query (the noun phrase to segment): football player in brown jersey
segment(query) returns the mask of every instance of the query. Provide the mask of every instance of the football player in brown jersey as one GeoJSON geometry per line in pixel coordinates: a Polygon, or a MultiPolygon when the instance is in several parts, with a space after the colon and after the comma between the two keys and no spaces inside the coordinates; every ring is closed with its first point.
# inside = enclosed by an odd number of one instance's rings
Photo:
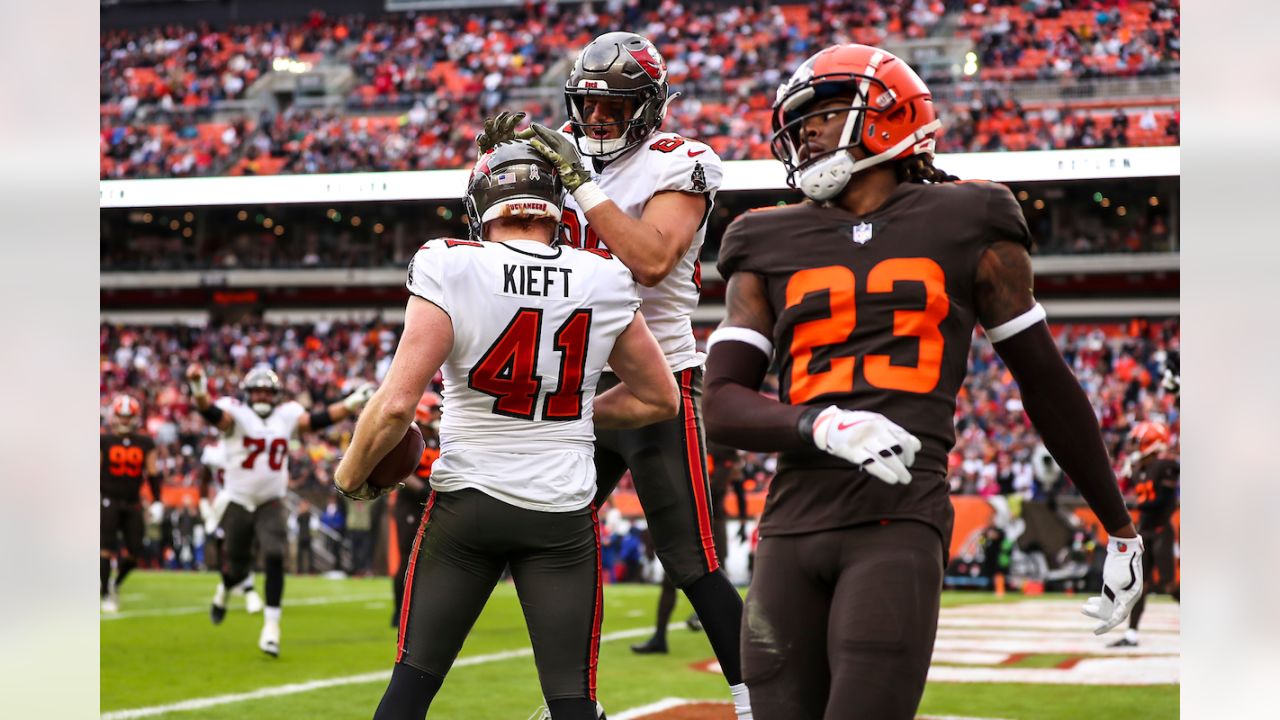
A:
{"type": "Polygon", "coordinates": [[[1032,291],[1029,232],[1017,202],[1003,184],[959,181],[932,166],[934,139],[939,126],[928,89],[908,64],[888,52],[864,45],[837,45],[808,59],[780,89],[774,107],[774,152],[807,200],[800,204],[741,215],[726,231],[717,264],[728,281],[726,318],[709,342],[705,405],[709,440],[748,450],[782,452],[760,525],[761,540],[743,622],[743,672],[757,720],[850,719],[896,720],[914,718],[930,664],[953,514],[945,478],[947,453],[954,443],[953,416],[974,327],[980,321],[1021,389],[1026,411],[1047,445],[1111,535],[1102,596],[1085,603],[1101,634],[1123,621],[1141,589],[1141,542],[1127,513],[1089,401],[1053,341],[1032,291]],[[781,396],[775,401],[757,392],[777,348],[781,396]]]}
{"type": "Polygon", "coordinates": [[[141,432],[141,405],[135,398],[122,394],[115,398],[110,407],[109,432],[100,436],[100,584],[101,606],[104,613],[118,612],[118,589],[142,555],[144,527],[141,488],[144,481],[149,484],[152,500],[152,514],[157,517],[161,512],[161,477],[157,470],[155,444],[152,438],[141,432]],[[111,577],[113,557],[116,568],[115,579],[111,577]]]}
{"type": "Polygon", "coordinates": [[[1170,431],[1163,423],[1148,421],[1137,423],[1129,433],[1129,441],[1134,447],[1128,463],[1139,515],[1138,530],[1143,539],[1143,567],[1144,571],[1143,592],[1133,607],[1124,636],[1108,647],[1134,647],[1138,645],[1138,629],[1145,607],[1147,595],[1153,592],[1167,593],[1180,602],[1180,586],[1177,576],[1174,548],[1177,537],[1171,518],[1177,508],[1180,465],[1170,452],[1170,431]]]}

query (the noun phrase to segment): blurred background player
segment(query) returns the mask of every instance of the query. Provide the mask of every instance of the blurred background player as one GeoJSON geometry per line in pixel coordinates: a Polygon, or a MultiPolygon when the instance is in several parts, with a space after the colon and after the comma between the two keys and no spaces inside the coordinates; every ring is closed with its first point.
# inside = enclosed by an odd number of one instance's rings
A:
{"type": "Polygon", "coordinates": [[[1031,237],[1020,207],[1007,186],[985,182],[960,182],[932,165],[937,121],[930,91],[906,62],[879,48],[849,44],[828,47],[805,61],[775,95],[773,152],[808,202],[741,214],[727,229],[717,264],[728,281],[726,318],[708,341],[707,424],[713,439],[747,450],[782,452],[760,525],[761,538],[743,629],[743,668],[759,720],[914,719],[933,655],[947,549],[954,519],[946,478],[948,453],[955,444],[955,400],[965,377],[971,340],[978,321],[1019,385],[1026,414],[1112,537],[1104,570],[1103,594],[1084,605],[1100,634],[1120,623],[1140,593],[1141,542],[1123,503],[1092,406],[1060,353],[1032,291],[1031,237]],[[778,341],[779,401],[758,392],[773,358],[778,341]]]}
{"type": "Polygon", "coordinates": [[[226,449],[225,490],[229,500],[219,523],[225,534],[221,581],[215,590],[210,613],[212,623],[220,624],[225,617],[227,589],[237,587],[252,571],[252,548],[255,537],[263,554],[265,595],[264,622],[258,643],[259,649],[275,658],[279,654],[281,607],[284,584],[284,556],[287,546],[285,497],[288,489],[289,442],[296,432],[321,429],[355,414],[373,393],[372,383],[364,383],[343,400],[309,413],[296,401],[282,402],[283,388],[275,372],[263,365],[250,370],[241,382],[242,401],[228,396],[211,401],[205,370],[195,362],[186,371],[196,409],[203,418],[222,433],[226,449]]]}
{"type": "Polygon", "coordinates": [[[440,457],[439,442],[439,430],[442,414],[441,399],[436,393],[429,391],[424,393],[416,408],[414,421],[422,433],[425,445],[421,459],[415,472],[404,480],[404,485],[394,495],[393,519],[399,554],[399,564],[393,576],[393,595],[394,609],[391,621],[391,627],[399,627],[405,584],[405,574],[413,543],[424,508],[430,497],[431,489],[429,481],[434,461],[440,457]]]}
{"type": "MultiPolygon", "coordinates": [[[[739,525],[737,535],[745,551],[748,542],[746,500],[741,458],[738,450],[722,444],[708,443],[708,462],[713,513],[713,533],[717,556],[723,562],[729,555],[727,528],[728,513],[724,503],[729,490],[733,489],[737,505],[739,525]]],[[[676,589],[669,575],[664,572],[658,603],[654,635],[643,643],[631,645],[631,650],[638,654],[668,654],[666,634],[677,600],[676,589]]],[[[690,630],[702,630],[702,622],[695,611],[685,621],[690,630]]]]}
{"type": "Polygon", "coordinates": [[[1147,595],[1156,592],[1168,594],[1180,603],[1180,585],[1177,574],[1174,547],[1177,541],[1172,516],[1178,506],[1180,464],[1171,452],[1170,431],[1162,422],[1145,421],[1135,425],[1128,437],[1134,449],[1129,460],[1131,482],[1136,498],[1139,515],[1138,530],[1143,539],[1143,564],[1144,574],[1143,591],[1130,613],[1128,626],[1122,638],[1112,643],[1108,647],[1134,647],[1138,645],[1138,628],[1145,608],[1147,595]]]}
{"type": "MultiPolygon", "coordinates": [[[[200,514],[204,522],[206,541],[206,568],[221,568],[225,559],[225,533],[221,526],[221,519],[231,498],[225,490],[225,476],[227,457],[226,448],[219,434],[216,440],[203,448],[200,457],[200,514]],[[215,492],[213,500],[208,499],[211,487],[215,492]]],[[[254,574],[250,571],[240,584],[230,589],[231,594],[243,594],[245,599],[245,609],[251,615],[262,611],[263,605],[261,597],[254,588],[254,574]]],[[[254,554],[251,548],[250,557],[254,554]]]]}
{"type": "MultiPolygon", "coordinates": [[[[578,56],[564,86],[568,121],[559,132],[536,123],[519,133],[555,166],[570,194],[564,211],[562,239],[576,248],[606,248],[626,265],[641,286],[642,311],[681,390],[681,413],[673,420],[640,429],[597,432],[596,461],[599,489],[595,503],[600,506],[629,470],[664,570],[684,592],[700,618],[730,688],[739,718],[751,717],[747,688],[741,681],[739,639],[742,599],[722,570],[716,555],[701,413],[703,354],[697,351],[691,320],[702,287],[699,255],[723,172],[722,161],[710,145],[660,129],[671,101],[666,62],[650,40],[631,32],[610,32],[593,39],[578,56]]],[[[504,140],[522,115],[504,114],[489,123],[480,141],[504,140]]],[[[611,373],[604,374],[602,390],[617,382],[611,373]]]]}
{"type": "Polygon", "coordinates": [[[157,523],[163,513],[161,498],[161,477],[157,469],[155,444],[152,438],[141,431],[141,405],[135,398],[122,393],[111,402],[108,432],[100,436],[100,593],[102,612],[115,613],[119,608],[119,587],[137,564],[143,550],[144,519],[142,505],[141,488],[144,481],[149,485],[152,501],[149,513],[157,523]],[[112,579],[112,562],[114,558],[116,571],[112,579]]]}
{"type": "Polygon", "coordinates": [[[357,426],[349,449],[335,472],[336,487],[353,499],[368,501],[392,490],[372,488],[366,480],[375,466],[402,438],[433,375],[442,370],[450,410],[441,427],[442,451],[431,470],[432,493],[409,561],[395,667],[374,718],[423,718],[503,571],[509,566],[525,615],[543,693],[552,720],[597,720],[596,675],[603,605],[592,442],[593,427],[637,426],[675,416],[678,394],[659,347],[645,325],[633,279],[626,267],[604,251],[553,247],[565,192],[552,167],[524,142],[510,142],[482,154],[468,182],[466,205],[475,241],[434,240],[424,244],[410,263],[405,328],[386,379],[357,426]],[[606,360],[626,383],[596,397],[595,391],[606,360]]]}

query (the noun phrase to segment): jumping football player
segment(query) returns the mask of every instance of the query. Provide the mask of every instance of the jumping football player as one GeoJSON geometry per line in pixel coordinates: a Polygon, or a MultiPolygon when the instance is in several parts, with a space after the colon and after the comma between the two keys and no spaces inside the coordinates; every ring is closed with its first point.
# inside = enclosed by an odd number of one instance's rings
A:
{"type": "Polygon", "coordinates": [[[134,397],[123,394],[115,397],[110,406],[109,432],[100,436],[100,587],[101,609],[106,613],[119,612],[119,587],[137,564],[143,550],[144,519],[140,489],[144,481],[149,485],[152,499],[151,514],[157,517],[164,511],[161,502],[161,476],[157,470],[155,444],[153,439],[141,431],[141,405],[134,397]],[[115,578],[111,578],[113,558],[115,562],[115,578]]]}
{"type": "Polygon", "coordinates": [[[259,649],[275,658],[279,655],[281,607],[285,579],[284,560],[287,543],[287,512],[284,502],[288,486],[289,442],[296,432],[322,429],[357,413],[373,392],[372,383],[364,383],[343,400],[309,413],[296,401],[282,402],[283,388],[275,372],[262,365],[247,372],[240,386],[244,400],[228,397],[211,400],[204,368],[192,363],[186,373],[196,409],[203,418],[222,433],[226,449],[225,486],[228,501],[219,523],[224,533],[222,580],[215,590],[209,618],[216,626],[225,619],[227,590],[240,585],[251,572],[253,542],[256,537],[263,554],[265,570],[263,624],[258,643],[259,649]]]}
{"type": "Polygon", "coordinates": [[[1026,411],[1049,448],[1111,535],[1101,596],[1085,604],[1099,634],[1122,622],[1141,590],[1141,542],[1124,507],[1090,403],[1057,349],[1032,290],[1030,235],[1019,206],[1005,185],[957,181],[931,164],[938,122],[928,88],[904,61],[878,48],[852,44],[828,47],[807,60],[779,91],[775,102],[773,150],[806,202],[740,215],[726,231],[718,263],[728,281],[726,318],[709,342],[706,409],[710,438],[745,450],[782,451],[760,526],[761,539],[743,627],[743,669],[758,720],[913,719],[930,665],[953,513],[945,480],[947,454],[954,443],[953,415],[974,327],[980,321],[1019,385],[1026,411]],[[776,353],[780,369],[779,401],[757,392],[776,353]]]}
{"type": "Polygon", "coordinates": [[[606,251],[552,247],[565,193],[552,166],[523,142],[508,142],[481,156],[471,175],[465,200],[474,240],[432,240],[423,246],[410,263],[405,328],[388,374],[356,428],[350,448],[335,472],[335,484],[350,497],[369,500],[385,493],[365,481],[374,467],[401,439],[432,376],[442,368],[447,410],[441,423],[441,454],[431,470],[432,493],[409,560],[395,667],[374,718],[423,718],[504,569],[509,566],[523,607],[544,697],[553,720],[597,720],[596,669],[603,607],[592,451],[593,427],[638,426],[674,416],[679,395],[656,341],[647,329],[630,272],[606,251]],[[626,383],[596,397],[597,384],[606,360],[626,383]]]}
{"type": "MultiPolygon", "coordinates": [[[[721,160],[707,144],[660,130],[670,102],[678,95],[669,92],[665,62],[651,41],[631,32],[612,32],[597,37],[579,54],[564,87],[569,120],[559,132],[536,123],[519,133],[555,165],[571,196],[566,203],[562,241],[578,248],[606,248],[627,266],[641,285],[642,313],[663,350],[681,391],[680,414],[672,420],[639,429],[598,433],[595,454],[599,487],[596,503],[602,503],[629,469],[665,572],[686,595],[702,623],[730,688],[739,718],[750,718],[750,700],[740,672],[739,631],[743,600],[721,569],[715,548],[701,404],[704,356],[696,349],[690,317],[698,302],[701,281],[699,259],[709,217],[723,174],[721,160]]],[[[505,138],[522,116],[506,114],[487,123],[481,142],[505,138]]],[[[618,382],[612,374],[605,373],[603,388],[618,382]]]]}
{"type": "Polygon", "coordinates": [[[1128,439],[1135,446],[1130,463],[1139,516],[1138,530],[1143,540],[1143,566],[1144,572],[1143,591],[1130,613],[1128,627],[1121,638],[1108,647],[1136,647],[1138,643],[1138,630],[1148,594],[1161,591],[1180,602],[1180,585],[1177,580],[1174,550],[1176,540],[1172,517],[1178,505],[1178,489],[1180,477],[1180,464],[1170,453],[1170,432],[1162,422],[1139,422],[1130,432],[1128,439]]]}

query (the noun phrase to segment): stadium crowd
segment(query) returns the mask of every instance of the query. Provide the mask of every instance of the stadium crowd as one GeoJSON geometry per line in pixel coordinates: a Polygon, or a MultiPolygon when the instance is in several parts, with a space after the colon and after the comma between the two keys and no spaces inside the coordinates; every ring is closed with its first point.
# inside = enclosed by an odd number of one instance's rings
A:
{"type": "MultiPolygon", "coordinates": [[[[753,3],[741,6],[612,0],[601,7],[534,3],[518,8],[328,18],[318,13],[298,23],[266,23],[215,30],[206,26],[104,31],[100,59],[102,119],[102,178],[454,168],[466,165],[480,120],[495,108],[526,105],[531,117],[554,118],[564,114],[556,93],[536,94],[535,86],[556,87],[575,51],[599,33],[626,26],[652,38],[667,59],[670,83],[686,95],[674,104],[666,129],[707,140],[726,160],[769,158],[769,104],[784,74],[817,49],[839,40],[872,43],[953,33],[973,41],[986,80],[1086,78],[1178,73],[1179,5],[1176,1],[1050,0],[971,2],[932,0],[828,0],[815,6],[753,3]],[[278,60],[349,65],[356,78],[342,111],[288,109],[261,117],[254,130],[224,137],[213,147],[169,140],[196,122],[200,137],[221,136],[225,125],[202,117],[224,100],[238,100],[278,60]]],[[[1177,112],[1164,108],[1034,108],[941,101],[949,132],[942,135],[942,152],[1155,145],[1177,143],[1177,112]]],[[[926,75],[937,90],[956,79],[949,73],[926,75]]]]}
{"type": "MultiPolygon", "coordinates": [[[[147,418],[144,428],[156,438],[166,483],[184,487],[198,486],[200,449],[213,440],[191,406],[183,371],[189,362],[200,359],[210,370],[210,387],[215,395],[238,394],[238,378],[255,364],[268,363],[280,374],[288,397],[308,407],[335,401],[364,379],[380,380],[388,369],[400,327],[379,321],[369,323],[327,322],[305,325],[236,324],[218,327],[122,326],[103,324],[100,329],[100,396],[105,428],[107,408],[117,393],[128,392],[142,401],[147,418]]],[[[1055,325],[1054,332],[1060,347],[1094,404],[1107,443],[1119,467],[1125,453],[1124,438],[1134,422],[1163,416],[1176,437],[1180,415],[1175,396],[1161,387],[1167,360],[1181,348],[1179,322],[1134,321],[1128,324],[1055,325]]],[[[956,414],[957,444],[950,456],[952,491],[963,494],[1006,494],[1009,487],[1031,495],[1039,491],[1030,484],[1030,464],[1039,440],[1022,410],[1016,383],[981,333],[973,340],[968,375],[958,400],[956,414]]],[[[330,473],[340,449],[349,438],[350,422],[304,436],[291,448],[292,488],[309,495],[320,508],[330,490],[330,473]]],[[[773,457],[748,453],[746,474],[757,493],[766,489],[774,467],[773,457]]]]}

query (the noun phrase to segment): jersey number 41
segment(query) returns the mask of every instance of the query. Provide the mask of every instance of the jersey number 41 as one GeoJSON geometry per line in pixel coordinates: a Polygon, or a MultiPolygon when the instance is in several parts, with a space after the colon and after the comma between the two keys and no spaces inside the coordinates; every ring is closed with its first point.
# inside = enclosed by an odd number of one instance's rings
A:
{"type": "MultiPolygon", "coordinates": [[[[542,345],[543,310],[535,308],[521,308],[468,375],[468,387],[495,398],[492,412],[499,415],[530,420],[535,419],[535,411],[544,380],[537,372],[539,349],[542,345]]],[[[582,418],[582,388],[592,316],[591,309],[578,309],[553,334],[553,348],[560,353],[559,386],[543,403],[542,419],[553,421],[576,420],[582,418]]]]}

